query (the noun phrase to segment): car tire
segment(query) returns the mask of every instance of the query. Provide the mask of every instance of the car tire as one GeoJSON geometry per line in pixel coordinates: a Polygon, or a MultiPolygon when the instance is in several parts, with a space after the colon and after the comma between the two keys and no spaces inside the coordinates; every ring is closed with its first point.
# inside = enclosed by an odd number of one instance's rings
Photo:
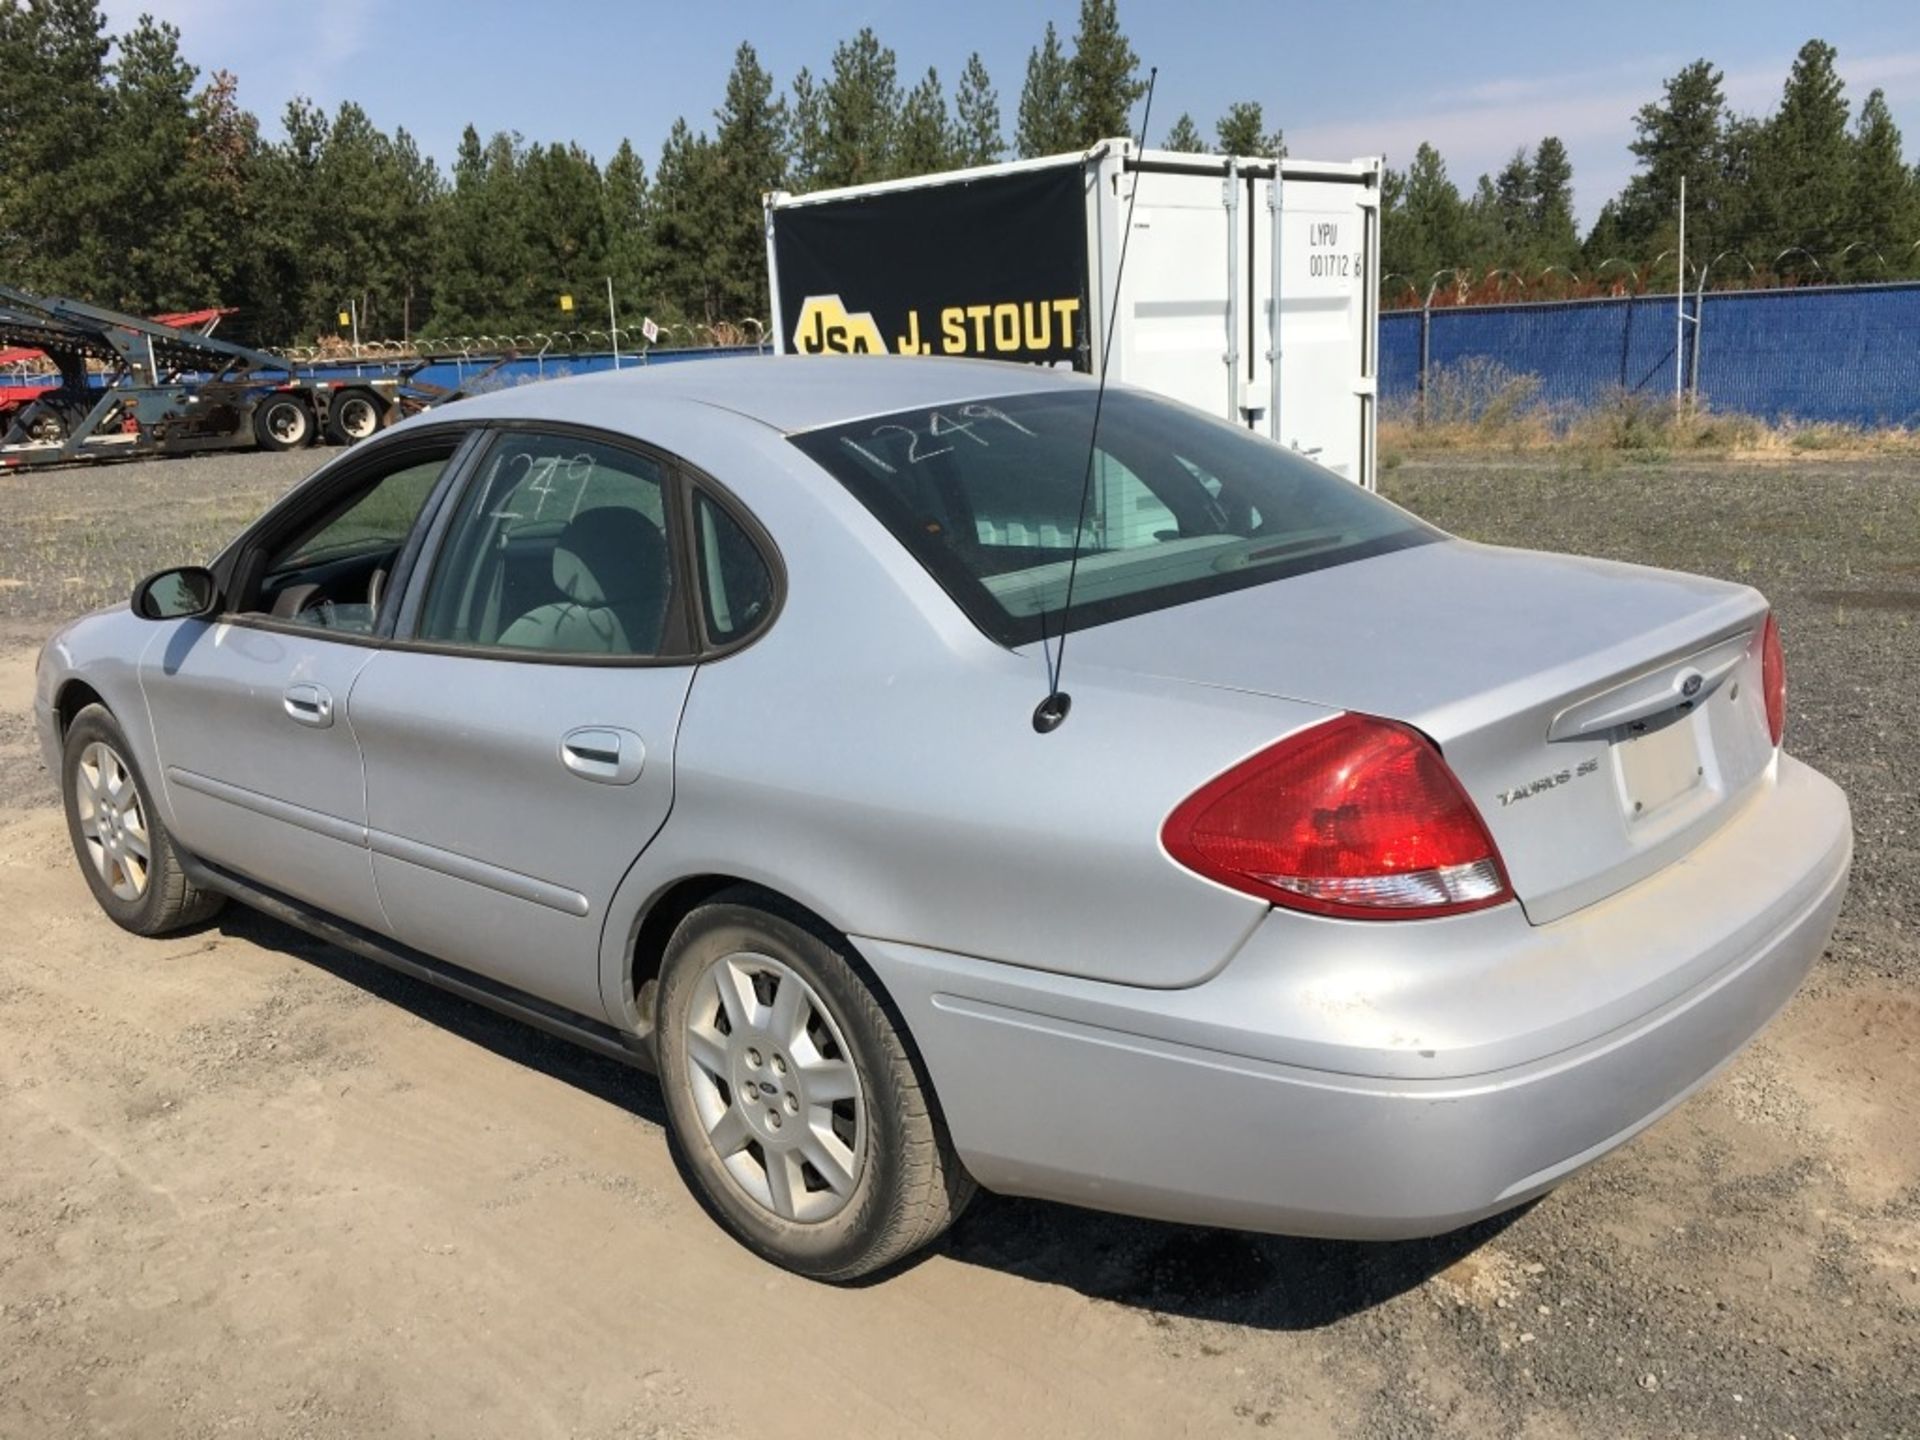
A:
{"type": "Polygon", "coordinates": [[[260,403],[254,413],[254,429],[256,441],[261,448],[273,451],[289,451],[304,447],[312,441],[314,428],[313,413],[304,400],[289,394],[272,394],[260,403]]]}
{"type": "Polygon", "coordinates": [[[61,786],[70,836],[82,872],[98,904],[114,922],[132,933],[154,937],[205,922],[223,909],[225,897],[196,887],[187,879],[171,836],[152,805],[151,794],[116,719],[105,707],[94,703],[81,710],[69,727],[63,744],[61,786]]]}
{"type": "Polygon", "coordinates": [[[684,1166],[712,1214],[750,1249],[783,1268],[823,1281],[849,1281],[883,1268],[933,1241],[961,1214],[976,1188],[955,1155],[924,1075],[894,1021],[851,961],[849,946],[804,912],[750,886],[724,891],[686,916],[667,945],[659,977],[657,1048],[669,1128],[684,1166]]]}
{"type": "Polygon", "coordinates": [[[340,390],[333,395],[328,410],[326,429],[328,440],[338,445],[350,446],[374,435],[382,428],[387,408],[385,402],[371,389],[356,386],[340,390]]]}

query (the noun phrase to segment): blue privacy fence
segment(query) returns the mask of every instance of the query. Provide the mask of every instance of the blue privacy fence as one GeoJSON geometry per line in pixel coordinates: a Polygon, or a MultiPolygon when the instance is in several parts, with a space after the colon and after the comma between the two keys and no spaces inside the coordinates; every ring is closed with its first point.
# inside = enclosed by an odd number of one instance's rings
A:
{"type": "MultiPolygon", "coordinates": [[[[1920,425],[1920,283],[1718,292],[1688,298],[1682,361],[1683,384],[1713,411],[1749,413],[1766,418],[1879,425],[1920,425]]],[[[1389,412],[1412,413],[1426,377],[1471,362],[1490,362],[1511,373],[1538,377],[1542,401],[1567,408],[1596,404],[1622,392],[1670,398],[1675,382],[1675,300],[1671,295],[1393,311],[1382,315],[1380,387],[1389,412]]]]}

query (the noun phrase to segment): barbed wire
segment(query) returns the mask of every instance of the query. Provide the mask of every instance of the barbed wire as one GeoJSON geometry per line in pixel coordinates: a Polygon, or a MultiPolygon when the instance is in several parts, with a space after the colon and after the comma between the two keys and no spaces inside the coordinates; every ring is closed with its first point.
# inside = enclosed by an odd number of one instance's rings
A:
{"type": "Polygon", "coordinates": [[[407,340],[362,340],[357,347],[349,340],[328,337],[313,345],[272,347],[268,351],[296,364],[364,360],[385,363],[434,358],[469,360],[512,354],[524,358],[567,356],[608,352],[616,348],[629,355],[644,355],[653,350],[719,348],[764,345],[767,334],[766,324],[756,316],[712,323],[656,322],[651,340],[642,327],[585,327],[577,329],[456,333],[417,336],[407,340]]]}
{"type": "MultiPolygon", "coordinates": [[[[642,327],[593,327],[552,331],[509,331],[417,336],[410,339],[362,339],[359,343],[331,336],[309,345],[259,347],[293,366],[335,363],[393,365],[423,360],[488,361],[507,355],[541,360],[609,352],[616,347],[625,355],[641,357],[654,351],[765,346],[768,333],[766,323],[757,317],[711,323],[655,322],[655,338],[649,339],[642,327]]],[[[45,358],[23,358],[0,364],[0,387],[35,384],[58,372],[45,358]]],[[[105,370],[105,365],[89,361],[89,370],[105,370]]]]}
{"type": "MultiPolygon", "coordinates": [[[[1673,292],[1674,283],[1682,279],[1677,253],[1670,248],[1639,267],[1621,257],[1606,257],[1584,275],[1565,265],[1550,264],[1531,274],[1509,267],[1494,267],[1482,272],[1468,266],[1442,267],[1427,278],[1424,289],[1414,276],[1390,271],[1380,280],[1383,310],[1442,308],[1464,305],[1611,297],[1673,292]],[[1664,269],[1666,286],[1656,285],[1664,269]]],[[[1866,241],[1852,241],[1824,262],[1805,246],[1790,246],[1759,263],[1737,249],[1724,249],[1703,262],[1686,264],[1684,282],[1688,291],[1806,288],[1812,286],[1920,279],[1920,267],[1915,264],[1920,242],[1918,238],[1889,259],[1866,241]],[[1725,262],[1736,262],[1746,268],[1729,282],[1709,286],[1714,270],[1725,262]],[[1869,263],[1874,267],[1864,279],[1856,272],[1869,263]]]]}

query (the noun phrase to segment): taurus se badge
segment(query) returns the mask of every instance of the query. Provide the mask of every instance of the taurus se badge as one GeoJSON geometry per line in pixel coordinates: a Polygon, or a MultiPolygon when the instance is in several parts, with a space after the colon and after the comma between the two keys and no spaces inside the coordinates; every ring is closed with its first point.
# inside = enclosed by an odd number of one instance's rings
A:
{"type": "Polygon", "coordinates": [[[1515,803],[1566,784],[1575,778],[1593,773],[1598,769],[1599,763],[1598,759],[1588,759],[1569,769],[1564,769],[1498,793],[1498,797],[1503,808],[1515,803]]]}

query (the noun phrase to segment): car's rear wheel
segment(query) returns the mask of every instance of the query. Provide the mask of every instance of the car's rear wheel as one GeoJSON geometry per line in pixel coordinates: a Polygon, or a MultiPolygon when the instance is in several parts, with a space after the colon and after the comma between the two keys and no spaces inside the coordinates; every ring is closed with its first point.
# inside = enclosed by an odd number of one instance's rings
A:
{"type": "Polygon", "coordinates": [[[224,897],[195,888],[187,879],[167,829],[155,811],[120,727],[108,709],[96,704],[83,708],[71,723],[64,741],[62,787],[71,839],[84,876],[98,904],[117,925],[140,935],[158,935],[208,920],[223,907],[224,897]]]}
{"type": "Polygon", "coordinates": [[[685,917],[669,943],[660,974],[658,1050],[669,1123],[688,1170],[714,1213],[749,1247],[780,1266],[822,1280],[848,1280],[875,1271],[932,1241],[957,1217],[974,1191],[931,1104],[930,1089],[895,1025],[847,958],[842,942],[801,912],[755,890],[727,891],[685,917]]]}

